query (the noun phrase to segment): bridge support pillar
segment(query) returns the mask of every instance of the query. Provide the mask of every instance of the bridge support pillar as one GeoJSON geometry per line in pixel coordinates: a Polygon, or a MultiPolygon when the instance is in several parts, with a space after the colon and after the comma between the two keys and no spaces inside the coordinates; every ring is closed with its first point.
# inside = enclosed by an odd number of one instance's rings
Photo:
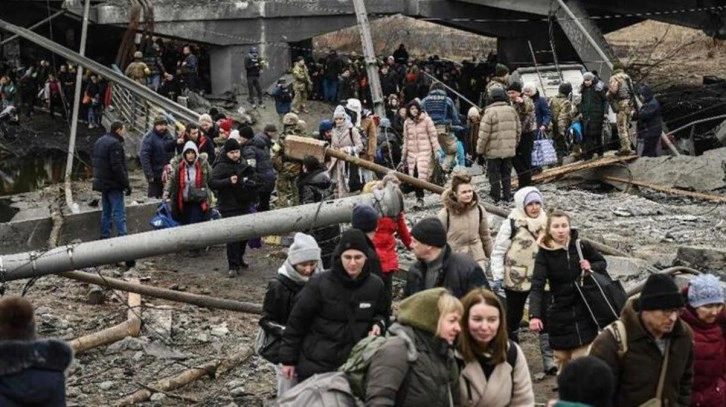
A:
{"type": "MultiPolygon", "coordinates": [[[[554,60],[547,30],[548,29],[545,25],[542,31],[533,30],[533,32],[540,32],[541,35],[530,37],[499,37],[497,41],[497,54],[499,61],[505,64],[512,70],[522,66],[532,66],[534,63],[531,51],[529,45],[530,40],[535,53],[536,60],[538,64],[553,64],[554,60]]],[[[558,62],[563,63],[577,61],[578,59],[574,49],[567,38],[566,38],[558,28],[555,32],[555,48],[557,55],[558,62]]]]}
{"type": "Polygon", "coordinates": [[[290,46],[285,43],[271,43],[267,44],[231,45],[214,48],[210,51],[210,62],[213,94],[219,94],[229,91],[237,91],[241,94],[247,94],[247,80],[244,65],[244,60],[251,46],[256,45],[262,57],[268,62],[268,66],[262,71],[260,80],[263,90],[281,76],[290,68],[290,46]]]}

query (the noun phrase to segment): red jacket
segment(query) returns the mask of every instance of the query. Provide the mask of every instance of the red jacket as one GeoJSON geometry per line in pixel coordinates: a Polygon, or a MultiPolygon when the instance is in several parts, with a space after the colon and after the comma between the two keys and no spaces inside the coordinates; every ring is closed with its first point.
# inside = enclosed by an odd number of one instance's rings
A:
{"type": "Polygon", "coordinates": [[[406,223],[403,211],[399,216],[397,220],[389,217],[380,217],[377,224],[377,229],[373,238],[373,242],[378,256],[380,259],[383,272],[386,273],[397,271],[399,267],[398,258],[396,251],[396,242],[393,234],[398,233],[399,237],[407,248],[411,248],[411,236],[406,223]]]}
{"type": "Polygon", "coordinates": [[[687,306],[681,313],[681,318],[692,328],[694,337],[694,377],[692,389],[691,406],[698,407],[721,407],[726,406],[726,312],[722,312],[717,321],[712,324],[708,324],[698,319],[695,310],[687,306]]]}

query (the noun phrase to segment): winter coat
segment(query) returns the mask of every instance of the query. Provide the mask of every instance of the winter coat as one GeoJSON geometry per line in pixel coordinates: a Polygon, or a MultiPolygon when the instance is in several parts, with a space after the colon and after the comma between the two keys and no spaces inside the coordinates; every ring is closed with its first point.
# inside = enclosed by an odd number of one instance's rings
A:
{"type": "Polygon", "coordinates": [[[534,219],[527,216],[525,212],[524,200],[529,193],[537,190],[533,187],[526,187],[517,191],[514,196],[514,209],[502,223],[493,246],[490,265],[493,279],[503,281],[503,287],[513,291],[524,292],[531,290],[531,279],[534,272],[536,255],[539,250],[537,240],[546,226],[546,216],[543,211],[540,218],[534,219]]]}
{"type": "Polygon", "coordinates": [[[209,189],[209,181],[212,173],[212,169],[205,153],[199,154],[195,144],[190,141],[186,143],[184,151],[179,157],[172,160],[172,166],[173,170],[167,181],[164,190],[168,192],[173,215],[176,219],[182,214],[185,206],[189,204],[193,205],[197,204],[201,204],[202,212],[206,212],[212,206],[211,191],[207,192],[208,198],[201,202],[190,202],[188,199],[188,189],[191,185],[196,188],[204,188],[209,189]],[[183,153],[190,150],[196,151],[198,157],[192,164],[188,163],[183,157],[183,153]],[[190,179],[192,172],[194,175],[194,179],[190,179]],[[193,165],[194,171],[189,171],[193,165]]]}
{"type": "Polygon", "coordinates": [[[438,135],[433,120],[425,113],[422,111],[416,119],[408,118],[404,123],[404,128],[402,154],[407,163],[409,175],[413,176],[416,168],[418,171],[418,178],[427,182],[433,170],[433,159],[439,159],[432,156],[441,150],[438,140],[438,135]]]}
{"type": "Polygon", "coordinates": [[[234,162],[225,153],[213,168],[211,177],[209,181],[209,186],[217,192],[218,204],[218,209],[222,212],[236,211],[248,208],[257,201],[257,194],[259,187],[259,183],[254,168],[249,166],[243,161],[234,162]],[[236,184],[232,184],[231,179],[232,175],[238,175],[238,180],[236,184]]]}
{"type": "Polygon", "coordinates": [[[452,99],[447,94],[445,90],[437,89],[431,91],[421,102],[421,109],[425,111],[434,122],[436,124],[450,123],[452,125],[460,126],[461,122],[455,105],[452,99]]]}
{"type": "Polygon", "coordinates": [[[324,73],[325,79],[330,80],[337,81],[339,75],[343,72],[344,66],[344,62],[339,56],[335,55],[329,55],[326,59],[325,64],[325,68],[324,73]]]}
{"type": "Polygon", "coordinates": [[[495,102],[486,107],[480,123],[476,152],[490,159],[503,158],[510,158],[515,156],[517,145],[521,137],[522,127],[520,119],[515,109],[505,102],[495,102]]]}
{"type": "MultiPolygon", "coordinates": [[[[266,335],[281,338],[289,317],[298,295],[304,286],[304,283],[299,283],[286,276],[278,273],[275,278],[269,281],[263,303],[262,312],[262,316],[259,321],[260,327],[265,331],[266,335]]],[[[279,354],[277,355],[272,355],[271,362],[278,363],[279,354]]]]}
{"type": "Polygon", "coordinates": [[[152,179],[160,181],[163,170],[173,156],[177,143],[168,131],[162,134],[158,133],[153,129],[146,134],[142,140],[139,155],[142,168],[147,180],[152,179]]]}
{"type": "MultiPolygon", "coordinates": [[[[356,155],[361,153],[364,149],[359,131],[347,120],[345,124],[334,128],[331,141],[331,147],[340,150],[349,150],[345,152],[350,154],[355,153],[356,155]]],[[[349,174],[346,172],[349,167],[345,161],[340,159],[333,159],[330,163],[329,169],[334,176],[337,187],[339,197],[345,197],[349,191],[348,182],[349,174]]]]}
{"type": "Polygon", "coordinates": [[[129,183],[123,137],[112,133],[107,133],[98,139],[94,145],[92,153],[93,180],[92,185],[93,191],[106,192],[113,190],[124,190],[129,188],[129,183]]]}
{"type": "MultiPolygon", "coordinates": [[[[330,177],[324,168],[316,171],[301,174],[297,179],[297,185],[301,204],[305,204],[316,203],[334,198],[334,193],[330,177]]],[[[332,263],[331,258],[340,236],[340,227],[337,223],[332,225],[316,228],[312,230],[310,234],[315,238],[321,250],[321,258],[323,262],[323,268],[329,269],[332,263]]]]}
{"type": "Polygon", "coordinates": [[[569,97],[563,94],[558,94],[550,100],[550,103],[552,115],[552,125],[553,135],[561,137],[564,137],[567,130],[572,123],[573,119],[572,104],[569,97]]]}
{"type": "Polygon", "coordinates": [[[254,136],[253,138],[244,143],[241,143],[241,155],[248,165],[255,168],[256,173],[263,185],[264,190],[266,186],[269,190],[273,190],[276,178],[276,173],[273,167],[270,153],[265,141],[260,136],[254,136]]]}
{"type": "Polygon", "coordinates": [[[271,95],[275,100],[275,108],[277,113],[282,115],[291,112],[292,104],[292,90],[287,86],[284,87],[279,85],[276,86],[271,95]],[[283,92],[289,93],[289,101],[288,98],[283,99],[283,92]]]}
{"type": "MultiPolygon", "coordinates": [[[[216,163],[216,157],[215,146],[213,140],[204,134],[200,130],[199,132],[198,138],[195,143],[197,147],[199,153],[205,153],[209,163],[216,163]]],[[[176,149],[176,154],[182,154],[184,147],[188,141],[192,141],[191,140],[185,131],[182,136],[184,144],[180,145],[177,144],[176,149]]]]}
{"type": "Polygon", "coordinates": [[[365,407],[382,407],[386,406],[407,407],[446,407],[459,405],[459,396],[457,387],[458,369],[451,347],[442,339],[423,330],[404,325],[394,324],[389,331],[389,336],[372,357],[367,375],[366,400],[365,407]]]}
{"type": "Polygon", "coordinates": [[[538,90],[532,98],[531,98],[534,104],[534,108],[537,128],[542,126],[549,127],[552,121],[552,113],[549,104],[545,98],[541,97],[538,90]]]}
{"type": "Polygon", "coordinates": [[[581,122],[583,123],[583,127],[587,127],[589,123],[597,123],[598,126],[602,126],[602,123],[607,112],[607,99],[602,85],[593,81],[592,86],[582,86],[580,92],[580,102],[578,106],[578,110],[581,116],[581,122]]]}
{"type": "Polygon", "coordinates": [[[483,270],[471,257],[458,253],[454,253],[448,244],[443,248],[442,257],[442,268],[438,271],[438,275],[435,283],[433,287],[426,286],[427,263],[420,260],[416,261],[409,269],[404,295],[406,297],[427,289],[437,287],[446,287],[456,298],[461,298],[468,293],[472,289],[481,287],[489,289],[490,287],[483,270]]]}
{"type": "Polygon", "coordinates": [[[247,78],[255,77],[260,77],[261,67],[261,60],[258,53],[249,53],[245,57],[244,62],[247,78]]]}
{"type": "Polygon", "coordinates": [[[412,240],[403,212],[401,212],[396,219],[389,217],[382,217],[378,219],[375,235],[372,239],[384,273],[398,271],[399,267],[398,256],[396,250],[396,242],[393,234],[398,234],[405,247],[410,249],[412,240]]]}
{"type": "Polygon", "coordinates": [[[637,113],[638,122],[637,127],[638,138],[645,139],[659,138],[661,135],[663,122],[661,108],[659,103],[656,99],[652,90],[646,85],[641,86],[640,93],[644,97],[644,102],[637,113]]]}
{"type": "Polygon", "coordinates": [[[378,130],[374,122],[372,117],[369,116],[361,120],[361,130],[364,136],[367,145],[364,145],[360,155],[361,159],[363,159],[372,162],[375,160],[378,137],[378,130]]]}
{"type": "Polygon", "coordinates": [[[442,200],[445,207],[439,211],[438,217],[447,231],[447,241],[454,252],[468,255],[484,268],[491,255],[493,243],[488,224],[488,214],[479,203],[478,197],[475,191],[472,201],[465,206],[456,201],[455,195],[449,187],[442,194],[442,200]]]}
{"type": "Polygon", "coordinates": [[[516,364],[512,367],[507,361],[497,364],[487,380],[480,361],[476,360],[466,363],[460,374],[459,383],[459,388],[461,396],[462,407],[529,407],[534,405],[534,395],[529,371],[526,358],[520,346],[510,340],[510,346],[515,346],[517,350],[516,364]]]}
{"type": "Polygon", "coordinates": [[[692,329],[694,340],[693,359],[693,381],[691,401],[691,407],[719,407],[726,406],[726,310],[722,312],[715,323],[709,324],[699,320],[694,309],[688,306],[681,311],[681,319],[692,329]]]}
{"type": "MultiPolygon", "coordinates": [[[[597,335],[598,330],[589,313],[584,302],[577,291],[573,283],[582,273],[579,263],[579,258],[575,243],[578,236],[577,230],[572,230],[569,241],[566,247],[557,245],[551,247],[540,244],[540,248],[536,256],[529,303],[530,319],[535,318],[542,319],[546,316],[547,326],[545,328],[549,334],[551,348],[555,350],[567,350],[577,348],[591,343],[597,335]],[[541,308],[546,283],[548,282],[553,299],[547,310],[541,308]]],[[[584,258],[589,261],[593,272],[606,273],[607,263],[603,256],[599,253],[586,242],[581,243],[584,258]]]]}
{"type": "Polygon", "coordinates": [[[0,406],[11,407],[41,406],[46,407],[66,407],[65,372],[73,358],[73,350],[64,342],[56,340],[35,340],[33,341],[0,341],[0,406]]]}
{"type": "MultiPolygon", "coordinates": [[[[610,330],[604,330],[591,345],[590,354],[599,358],[607,363],[617,381],[615,394],[613,400],[613,406],[622,407],[636,407],[655,397],[662,364],[664,357],[653,338],[643,326],[635,306],[638,300],[630,300],[622,310],[620,318],[624,325],[627,333],[627,353],[620,357],[618,353],[620,347],[610,330]]],[[[669,361],[664,383],[664,389],[662,398],[663,406],[688,406],[691,401],[691,389],[693,382],[693,334],[686,323],[678,318],[671,333],[664,337],[670,339],[669,361]]]]}
{"type": "Polygon", "coordinates": [[[366,265],[356,280],[351,279],[343,267],[340,257],[341,252],[335,251],[333,259],[333,265],[330,271],[314,276],[304,287],[291,311],[283,336],[283,340],[280,352],[280,363],[295,366],[300,382],[314,374],[334,371],[346,360],[352,348],[358,341],[366,336],[374,324],[380,325],[382,335],[385,330],[385,321],[387,314],[383,280],[372,274],[366,265]]]}

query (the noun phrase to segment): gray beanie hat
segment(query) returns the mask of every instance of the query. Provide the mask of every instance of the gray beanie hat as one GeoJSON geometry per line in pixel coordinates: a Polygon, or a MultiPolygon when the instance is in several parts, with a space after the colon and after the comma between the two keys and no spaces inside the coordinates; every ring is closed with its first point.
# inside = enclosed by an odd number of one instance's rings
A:
{"type": "Polygon", "coordinates": [[[595,77],[593,73],[589,72],[587,72],[583,74],[583,80],[587,80],[591,81],[594,80],[595,77]]]}
{"type": "Polygon", "coordinates": [[[292,265],[296,265],[302,263],[310,261],[314,261],[321,262],[321,250],[316,241],[312,236],[299,232],[294,235],[294,240],[288,251],[288,259],[292,265]]]}
{"type": "Polygon", "coordinates": [[[720,281],[716,276],[709,274],[705,274],[695,277],[690,281],[688,291],[688,304],[693,308],[697,308],[705,305],[714,304],[724,304],[724,291],[720,281]]]}

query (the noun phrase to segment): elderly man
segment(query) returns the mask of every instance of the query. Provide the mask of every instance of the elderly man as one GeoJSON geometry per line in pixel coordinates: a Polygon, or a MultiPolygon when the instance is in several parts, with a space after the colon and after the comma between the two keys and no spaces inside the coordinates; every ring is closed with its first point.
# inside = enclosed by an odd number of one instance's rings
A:
{"type": "Polygon", "coordinates": [[[627,303],[618,320],[606,328],[592,343],[590,354],[603,360],[609,365],[617,382],[613,405],[620,407],[638,407],[655,398],[661,401],[658,405],[671,406],[690,406],[691,390],[693,379],[693,335],[688,325],[679,318],[680,311],[684,304],[684,299],[671,277],[660,274],[655,274],[648,277],[640,297],[627,303]]]}

